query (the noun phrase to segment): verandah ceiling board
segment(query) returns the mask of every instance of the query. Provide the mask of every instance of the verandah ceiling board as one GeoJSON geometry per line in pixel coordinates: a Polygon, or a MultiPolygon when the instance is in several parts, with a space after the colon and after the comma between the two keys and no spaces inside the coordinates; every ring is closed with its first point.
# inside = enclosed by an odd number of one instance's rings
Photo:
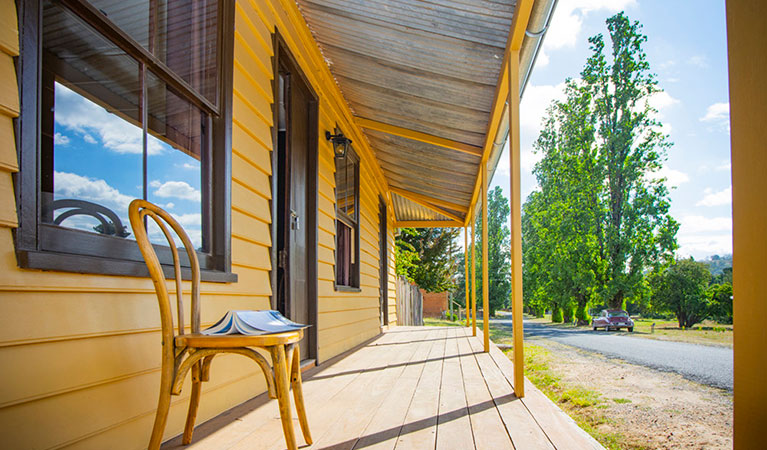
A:
{"type": "MultiPolygon", "coordinates": [[[[516,2],[484,0],[296,0],[351,110],[357,117],[478,147],[484,146],[491,111],[516,2]]],[[[362,127],[391,187],[468,207],[481,161],[480,157],[408,138],[362,127]]],[[[396,220],[446,220],[445,216],[402,196],[392,195],[396,220]]],[[[458,216],[465,217],[465,212],[456,212],[458,216]]]]}

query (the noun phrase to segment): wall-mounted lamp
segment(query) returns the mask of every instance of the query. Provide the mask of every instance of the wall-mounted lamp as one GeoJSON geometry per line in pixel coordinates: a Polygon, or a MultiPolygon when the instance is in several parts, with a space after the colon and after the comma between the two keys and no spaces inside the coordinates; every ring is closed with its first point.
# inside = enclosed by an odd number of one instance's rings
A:
{"type": "Polygon", "coordinates": [[[332,142],[335,156],[337,158],[344,158],[352,141],[349,138],[345,137],[343,133],[337,129],[335,129],[336,134],[332,134],[328,131],[326,131],[325,136],[327,140],[332,142]]]}

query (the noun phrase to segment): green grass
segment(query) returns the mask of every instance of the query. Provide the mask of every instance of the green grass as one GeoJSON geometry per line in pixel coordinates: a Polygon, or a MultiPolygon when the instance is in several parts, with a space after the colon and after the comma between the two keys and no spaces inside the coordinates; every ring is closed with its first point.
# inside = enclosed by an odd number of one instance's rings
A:
{"type": "Polygon", "coordinates": [[[434,318],[424,318],[424,326],[465,326],[465,322],[461,321],[455,321],[455,322],[447,320],[434,318]]]}
{"type": "MultiPolygon", "coordinates": [[[[584,386],[563,382],[558,374],[550,366],[553,356],[551,352],[545,348],[534,344],[526,343],[524,348],[525,358],[525,376],[550,399],[561,407],[582,428],[608,449],[614,450],[643,448],[629,444],[621,433],[617,432],[603,431],[599,425],[614,423],[605,410],[609,403],[599,393],[584,386]]],[[[506,342],[511,343],[511,334],[507,327],[491,327],[490,331],[493,342],[498,343],[506,342]]],[[[612,399],[616,403],[626,403],[631,401],[624,399],[612,399]]],[[[505,354],[510,355],[511,350],[507,350],[505,354]]]]}
{"type": "Polygon", "coordinates": [[[632,401],[628,399],[622,398],[612,398],[613,402],[620,404],[632,403],[632,401]]]}

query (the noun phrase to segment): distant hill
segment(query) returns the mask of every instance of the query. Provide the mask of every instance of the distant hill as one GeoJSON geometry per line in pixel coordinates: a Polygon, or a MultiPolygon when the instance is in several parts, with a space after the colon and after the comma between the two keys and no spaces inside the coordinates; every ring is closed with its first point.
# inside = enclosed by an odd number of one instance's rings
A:
{"type": "Polygon", "coordinates": [[[700,261],[708,265],[710,271],[713,276],[722,275],[723,269],[732,267],[733,263],[732,255],[726,255],[722,256],[718,255],[714,255],[700,261]]]}

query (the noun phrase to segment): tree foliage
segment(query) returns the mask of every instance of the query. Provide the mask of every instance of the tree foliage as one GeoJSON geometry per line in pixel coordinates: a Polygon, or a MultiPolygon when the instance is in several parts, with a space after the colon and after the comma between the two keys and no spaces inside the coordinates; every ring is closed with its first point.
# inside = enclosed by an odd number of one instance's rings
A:
{"type": "MultiPolygon", "coordinates": [[[[497,310],[508,306],[511,292],[510,269],[510,231],[508,225],[510,210],[508,198],[504,196],[501,188],[497,186],[493,190],[488,192],[488,247],[489,313],[494,316],[497,310]]],[[[477,307],[481,309],[483,300],[482,288],[482,225],[481,214],[478,214],[475,225],[476,269],[477,307]]],[[[454,297],[462,306],[465,301],[465,282],[464,253],[459,253],[456,257],[456,291],[454,297]]]]}
{"type": "Polygon", "coordinates": [[[409,280],[428,292],[441,292],[451,290],[455,287],[453,277],[455,270],[454,260],[455,246],[453,242],[459,234],[458,229],[446,228],[405,228],[400,231],[395,242],[395,269],[398,274],[405,275],[409,280]]]}
{"type": "Polygon", "coordinates": [[[711,299],[707,292],[711,276],[707,266],[703,263],[695,261],[690,258],[678,260],[667,268],[653,274],[651,278],[651,283],[653,287],[653,302],[656,307],[663,308],[670,310],[675,314],[680,328],[688,328],[704,320],[713,312],[711,299]]]}
{"type": "Polygon", "coordinates": [[[579,80],[568,79],[565,84],[564,100],[554,102],[547,111],[543,129],[533,148],[542,156],[534,171],[540,188],[529,196],[523,207],[523,275],[526,303],[529,309],[537,312],[541,308],[562,309],[565,316],[574,313],[580,321],[588,321],[587,304],[604,303],[611,307],[622,308],[625,298],[639,295],[645,291],[644,274],[648,269],[660,267],[671,259],[676,243],[677,222],[669,215],[670,201],[664,180],[657,175],[670,144],[649,101],[659,90],[642,47],[646,39],[638,22],[631,22],[622,12],[606,20],[611,44],[610,58],[606,57],[605,42],[602,34],[589,38],[592,55],[588,58],[579,80]]]}

